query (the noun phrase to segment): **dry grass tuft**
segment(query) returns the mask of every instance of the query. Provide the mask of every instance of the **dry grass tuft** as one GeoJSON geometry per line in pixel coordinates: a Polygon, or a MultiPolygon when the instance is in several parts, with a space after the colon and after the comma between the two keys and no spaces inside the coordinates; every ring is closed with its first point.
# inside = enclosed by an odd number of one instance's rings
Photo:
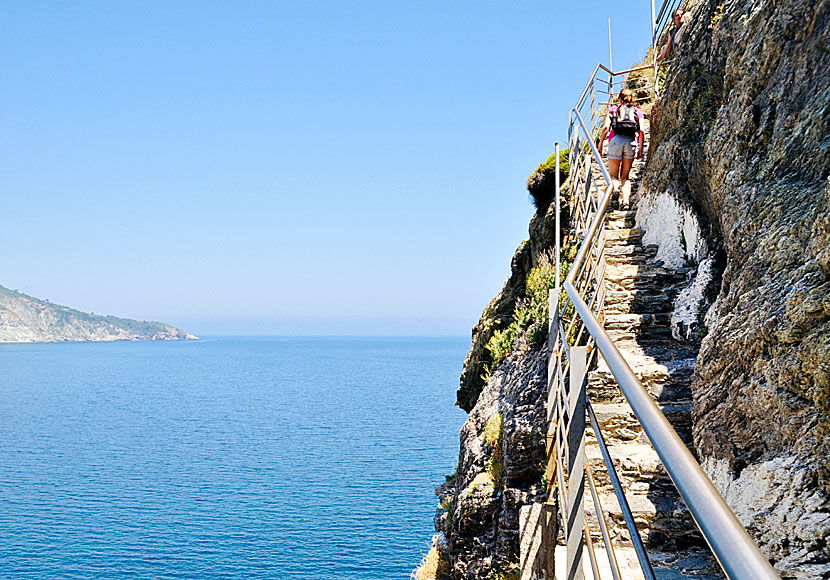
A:
{"type": "Polygon", "coordinates": [[[433,545],[420,564],[411,574],[411,580],[443,580],[449,578],[450,567],[449,562],[444,554],[437,546],[433,545]]]}

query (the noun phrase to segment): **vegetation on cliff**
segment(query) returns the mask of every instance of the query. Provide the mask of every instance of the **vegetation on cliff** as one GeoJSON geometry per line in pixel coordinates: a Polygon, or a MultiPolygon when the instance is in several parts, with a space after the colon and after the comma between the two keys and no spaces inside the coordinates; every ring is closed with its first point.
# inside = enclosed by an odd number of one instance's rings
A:
{"type": "MultiPolygon", "coordinates": [[[[522,350],[538,348],[547,336],[549,320],[549,292],[556,284],[555,258],[549,251],[541,256],[537,265],[532,268],[526,279],[524,297],[519,299],[516,303],[512,321],[507,328],[495,330],[486,345],[487,350],[490,351],[493,361],[492,365],[486,365],[482,379],[486,381],[492,373],[493,368],[518,348],[522,350]]],[[[567,276],[572,260],[571,254],[565,253],[560,262],[560,283],[567,276]]]]}
{"type": "MultiPolygon", "coordinates": [[[[539,197],[536,203],[538,208],[531,221],[529,239],[520,245],[513,257],[510,276],[501,291],[485,309],[478,323],[472,330],[472,345],[465,360],[457,396],[457,404],[468,413],[473,408],[486,380],[498,364],[518,346],[526,350],[529,344],[536,345],[547,331],[547,291],[554,286],[553,262],[550,253],[555,237],[555,212],[549,201],[554,195],[555,154],[540,164],[528,180],[529,191],[533,187],[539,197]],[[528,287],[528,278],[534,269],[538,267],[528,287]]],[[[566,162],[560,166],[562,206],[560,218],[563,229],[569,228],[568,200],[570,195],[568,181],[567,150],[560,151],[560,159],[566,162]]],[[[566,275],[569,262],[574,257],[566,254],[562,258],[562,276],[566,275]]]]}
{"type": "MultiPolygon", "coordinates": [[[[545,211],[552,202],[555,196],[556,156],[555,152],[539,165],[531,175],[527,178],[527,188],[532,197],[535,208],[545,211]]],[[[560,184],[564,184],[568,178],[570,170],[569,163],[569,152],[567,148],[559,151],[559,164],[560,184]]]]}

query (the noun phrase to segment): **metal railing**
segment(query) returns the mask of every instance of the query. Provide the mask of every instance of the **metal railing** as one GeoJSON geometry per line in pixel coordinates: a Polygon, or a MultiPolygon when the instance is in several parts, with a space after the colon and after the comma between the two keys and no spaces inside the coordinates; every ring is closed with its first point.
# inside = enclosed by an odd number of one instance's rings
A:
{"type": "MultiPolygon", "coordinates": [[[[586,427],[591,425],[644,577],[651,580],[655,577],[601,429],[587,396],[587,372],[600,352],[615,379],[716,558],[731,580],[778,579],[778,575],[751,539],[603,329],[603,308],[605,299],[604,264],[606,215],[613,192],[612,181],[594,143],[602,112],[597,85],[613,87],[615,76],[625,81],[625,74],[648,66],[616,73],[599,64],[592,74],[588,85],[569,116],[570,203],[571,223],[570,248],[579,246],[569,271],[560,289],[558,269],[555,286],[550,295],[550,361],[548,369],[547,430],[547,481],[555,485],[567,550],[567,580],[582,580],[583,554],[587,551],[595,580],[600,580],[596,554],[584,503],[586,484],[594,507],[595,518],[613,577],[620,580],[621,575],[607,520],[608,515],[601,504],[593,474],[585,455],[586,427]],[[601,70],[609,74],[608,82],[597,77],[601,70]]],[[[556,153],[556,263],[558,268],[562,250],[559,220],[558,143],[556,153]]]]}
{"type": "Polygon", "coordinates": [[[598,134],[605,116],[615,97],[623,88],[627,87],[633,91],[635,104],[642,104],[650,101],[654,98],[655,90],[653,82],[654,76],[641,74],[651,69],[653,65],[644,65],[616,72],[599,63],[593,71],[585,88],[573,110],[569,114],[569,162],[572,173],[574,167],[580,166],[580,159],[576,154],[574,139],[580,138],[578,133],[572,130],[575,122],[574,114],[578,114],[587,121],[589,133],[596,138],[598,134]]]}

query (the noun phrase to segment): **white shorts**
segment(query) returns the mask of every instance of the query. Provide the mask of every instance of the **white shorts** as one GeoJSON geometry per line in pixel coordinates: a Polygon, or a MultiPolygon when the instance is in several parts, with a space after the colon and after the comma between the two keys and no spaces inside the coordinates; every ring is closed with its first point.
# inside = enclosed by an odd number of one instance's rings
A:
{"type": "Polygon", "coordinates": [[[619,135],[615,135],[610,141],[609,144],[607,157],[610,159],[632,159],[636,156],[637,142],[636,137],[631,137],[619,135]]]}

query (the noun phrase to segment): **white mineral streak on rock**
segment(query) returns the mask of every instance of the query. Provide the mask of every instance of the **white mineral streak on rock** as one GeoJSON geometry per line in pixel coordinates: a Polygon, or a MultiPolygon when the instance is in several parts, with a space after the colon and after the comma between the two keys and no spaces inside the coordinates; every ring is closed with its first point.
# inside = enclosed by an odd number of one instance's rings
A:
{"type": "Polygon", "coordinates": [[[688,341],[698,328],[700,311],[705,301],[705,294],[706,288],[712,280],[713,276],[714,258],[708,257],[701,262],[694,277],[689,285],[679,293],[675,300],[671,317],[671,324],[672,336],[679,341],[688,341]]]}
{"type": "Polygon", "coordinates": [[[661,261],[666,268],[680,269],[692,262],[700,265],[695,276],[691,278],[689,285],[676,297],[671,319],[672,336],[679,341],[688,341],[699,326],[699,313],[705,302],[705,291],[713,276],[714,260],[708,257],[709,250],[698,220],[693,209],[682,203],[668,192],[663,191],[655,193],[645,190],[639,203],[636,218],[636,225],[644,231],[643,244],[659,246],[654,260],[661,261]]]}
{"type": "Polygon", "coordinates": [[[719,295],[712,304],[711,304],[704,317],[704,323],[710,334],[712,333],[717,326],[721,318],[721,314],[720,310],[723,303],[721,300],[719,295]]]}
{"type": "Polygon", "coordinates": [[[662,261],[666,268],[682,268],[689,258],[698,263],[708,256],[708,247],[696,216],[691,208],[682,206],[677,199],[667,192],[653,193],[646,190],[638,204],[636,219],[636,226],[644,230],[643,245],[657,244],[658,248],[656,259],[662,261]]]}
{"type": "Polygon", "coordinates": [[[830,572],[827,556],[826,538],[830,527],[830,499],[812,485],[809,471],[794,457],[781,457],[745,467],[737,478],[732,477],[727,461],[709,458],[701,465],[744,526],[755,536],[764,554],[775,562],[775,567],[784,577],[803,580],[827,577],[830,572]]]}

